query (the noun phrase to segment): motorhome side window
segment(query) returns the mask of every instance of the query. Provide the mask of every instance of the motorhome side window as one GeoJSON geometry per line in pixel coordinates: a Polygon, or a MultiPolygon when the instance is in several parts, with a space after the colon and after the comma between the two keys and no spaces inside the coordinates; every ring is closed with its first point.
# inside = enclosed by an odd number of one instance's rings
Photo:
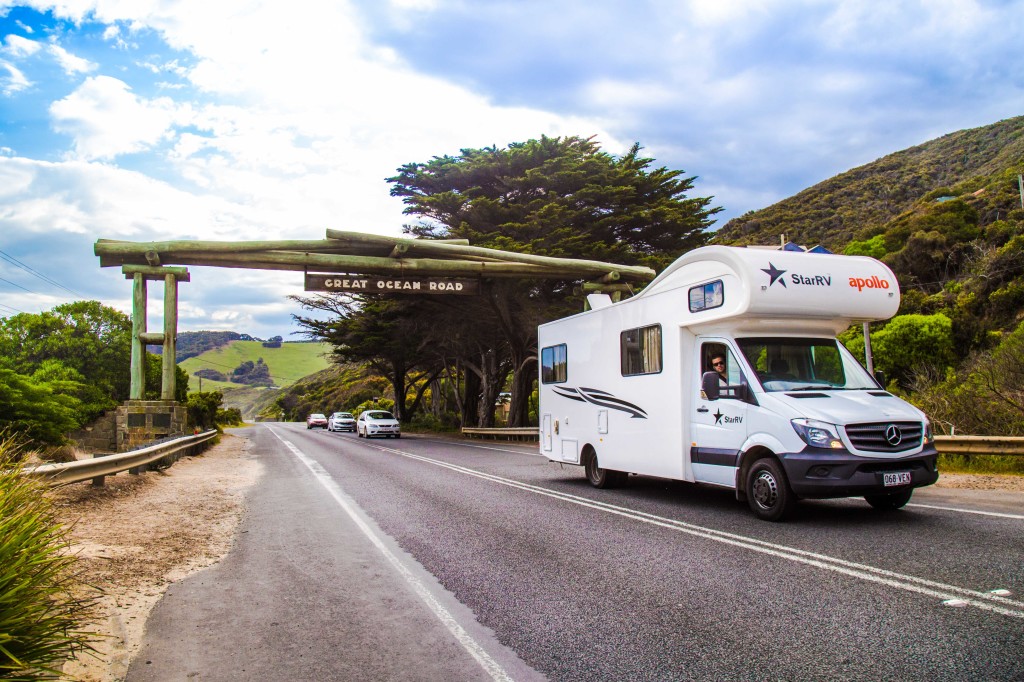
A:
{"type": "Polygon", "coordinates": [[[690,288],[689,291],[689,308],[690,312],[698,312],[704,310],[722,306],[724,302],[724,292],[723,283],[720,279],[706,284],[690,288]]]}
{"type": "Polygon", "coordinates": [[[623,376],[629,376],[659,373],[662,368],[662,337],[660,324],[646,327],[632,329],[621,332],[620,341],[621,372],[623,376]]]}
{"type": "Polygon", "coordinates": [[[567,348],[566,343],[554,346],[543,348],[541,352],[541,377],[542,383],[561,383],[567,381],[567,348]]]}

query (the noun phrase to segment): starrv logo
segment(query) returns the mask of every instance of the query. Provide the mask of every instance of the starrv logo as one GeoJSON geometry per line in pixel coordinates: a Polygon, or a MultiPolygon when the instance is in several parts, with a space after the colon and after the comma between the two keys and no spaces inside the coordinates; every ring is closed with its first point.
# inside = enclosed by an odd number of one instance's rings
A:
{"type": "Polygon", "coordinates": [[[777,268],[769,261],[769,269],[760,269],[770,277],[770,281],[768,286],[774,285],[777,281],[780,283],[782,287],[786,288],[786,283],[782,276],[786,271],[777,268]]]}
{"type": "Polygon", "coordinates": [[[886,280],[880,278],[876,275],[871,276],[873,277],[867,279],[856,277],[851,277],[849,280],[849,285],[861,292],[864,288],[873,289],[890,289],[890,283],[886,280]]]}

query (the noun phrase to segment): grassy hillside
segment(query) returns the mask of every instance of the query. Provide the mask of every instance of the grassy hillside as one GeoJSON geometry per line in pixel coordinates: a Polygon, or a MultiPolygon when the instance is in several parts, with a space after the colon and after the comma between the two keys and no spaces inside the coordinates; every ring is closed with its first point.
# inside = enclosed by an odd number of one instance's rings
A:
{"type": "MultiPolygon", "coordinates": [[[[324,369],[329,366],[328,356],[331,346],[320,343],[284,343],[278,348],[266,348],[258,341],[234,341],[229,344],[183,361],[178,364],[189,374],[189,392],[200,391],[200,380],[192,374],[199,369],[212,369],[227,375],[244,362],[256,362],[261,358],[268,367],[275,386],[284,387],[289,386],[304,377],[324,369]]],[[[216,381],[204,378],[201,383],[203,391],[229,391],[247,387],[234,383],[216,381]]]]}

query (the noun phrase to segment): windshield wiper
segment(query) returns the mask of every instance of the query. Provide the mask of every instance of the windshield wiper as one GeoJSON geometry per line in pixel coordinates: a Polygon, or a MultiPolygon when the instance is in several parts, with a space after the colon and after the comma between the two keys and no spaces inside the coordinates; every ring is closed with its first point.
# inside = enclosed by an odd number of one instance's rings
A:
{"type": "Polygon", "coordinates": [[[845,390],[841,387],[837,387],[830,385],[808,385],[789,389],[786,390],[791,391],[802,391],[825,390],[845,390]]]}

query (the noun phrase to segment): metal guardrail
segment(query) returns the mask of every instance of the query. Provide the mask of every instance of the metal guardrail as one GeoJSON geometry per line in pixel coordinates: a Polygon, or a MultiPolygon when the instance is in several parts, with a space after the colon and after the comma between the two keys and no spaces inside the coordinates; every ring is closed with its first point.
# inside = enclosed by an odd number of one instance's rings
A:
{"type": "Polygon", "coordinates": [[[473,437],[490,438],[512,440],[539,440],[539,427],[533,427],[482,428],[470,427],[463,427],[461,431],[463,435],[473,437]]]}
{"type": "Polygon", "coordinates": [[[982,455],[1024,456],[1024,437],[1001,437],[965,435],[967,436],[935,436],[936,449],[943,454],[982,455]]]}
{"type": "Polygon", "coordinates": [[[127,470],[137,473],[148,464],[168,457],[179,456],[181,452],[211,440],[219,433],[215,429],[195,435],[187,436],[133,451],[96,457],[90,460],[81,460],[65,463],[51,463],[23,469],[23,475],[43,479],[52,486],[92,480],[95,485],[102,485],[103,477],[127,470]]]}

